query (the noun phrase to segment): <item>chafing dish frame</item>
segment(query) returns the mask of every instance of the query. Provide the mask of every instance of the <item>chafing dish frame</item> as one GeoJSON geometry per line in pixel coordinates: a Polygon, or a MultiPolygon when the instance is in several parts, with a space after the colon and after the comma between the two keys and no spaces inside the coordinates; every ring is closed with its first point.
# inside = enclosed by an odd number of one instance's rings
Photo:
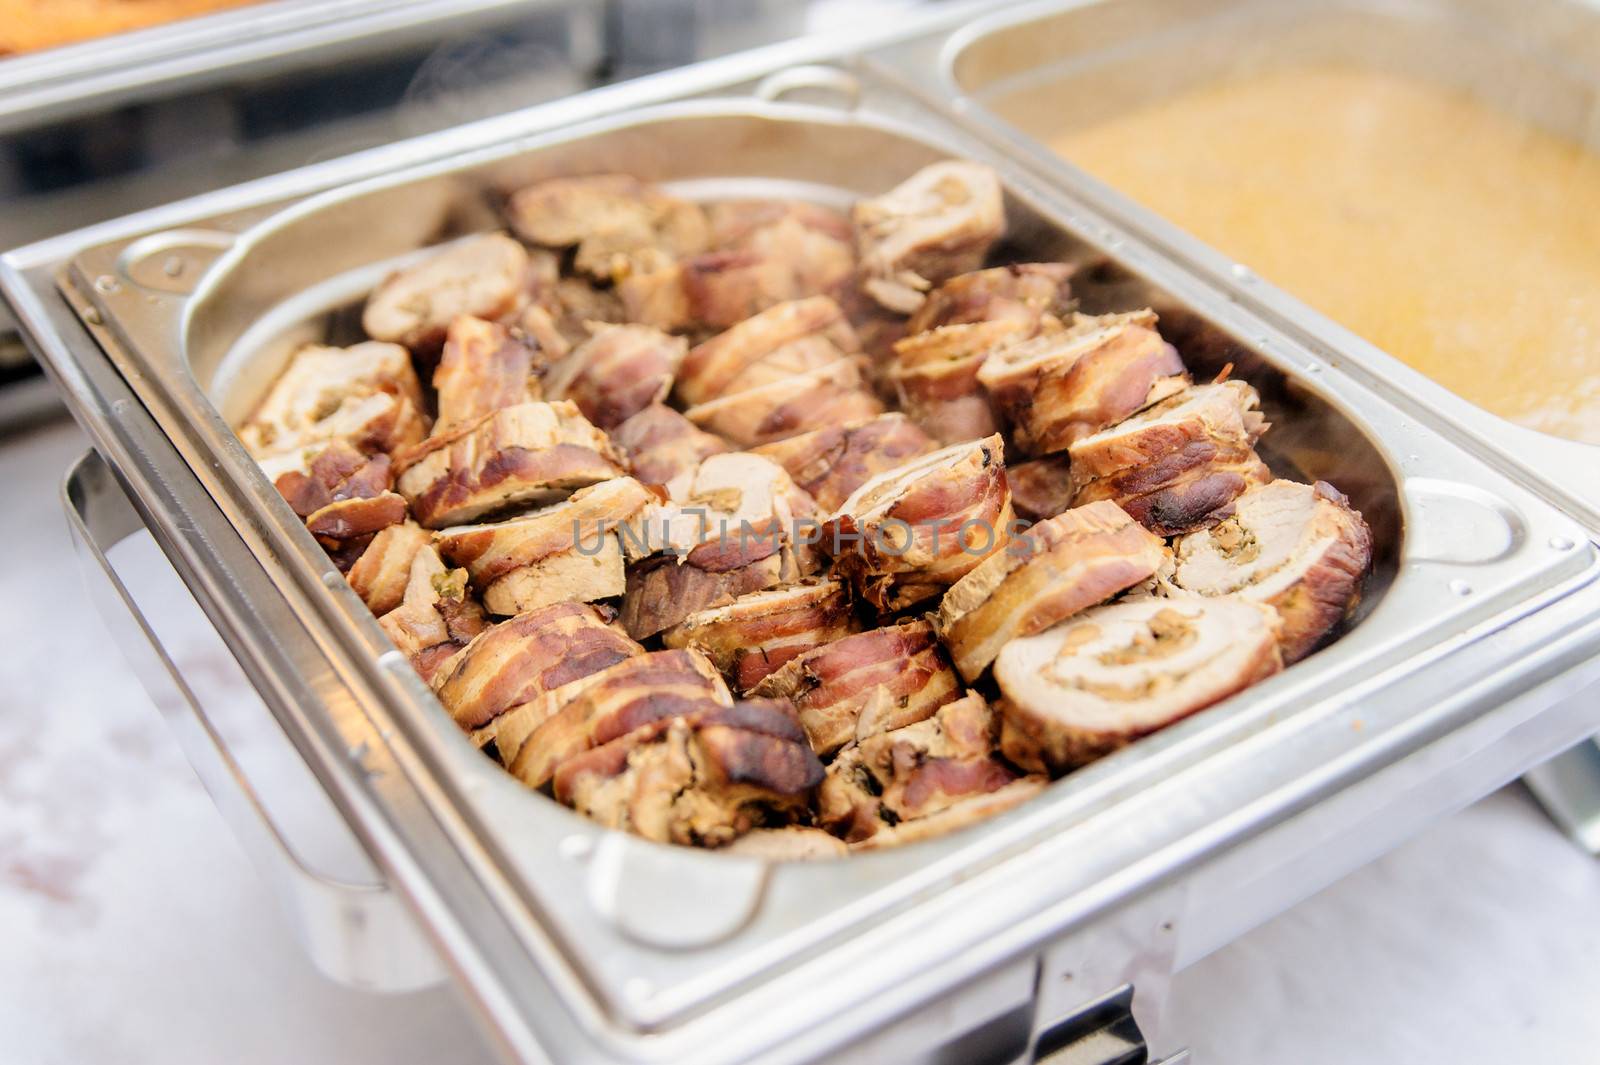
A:
{"type": "Polygon", "coordinates": [[[1210,858],[1246,852],[1248,838],[1307,851],[1276,833],[1348,796],[1392,795],[1489,755],[1542,759],[1594,728],[1600,710],[1579,696],[1600,680],[1600,565],[1581,528],[1401,415],[1384,450],[1409,495],[1403,590],[1336,645],[1285,676],[1057,784],[1046,796],[982,829],[900,851],[823,866],[780,866],[648,845],[593,826],[501,777],[459,738],[415,677],[233,441],[209,452],[198,444],[224,427],[214,414],[174,407],[176,380],[141,369],[121,330],[135,301],[158,307],[164,298],[100,271],[130,249],[203,254],[208,234],[247,231],[315,191],[366,179],[378,187],[649,121],[694,115],[746,115],[762,121],[874,125],[996,164],[1014,193],[1246,340],[1261,357],[1367,424],[1393,407],[1074,199],[916,102],[863,75],[859,112],[751,101],[758,77],[833,54],[814,44],[753,52],[205,197],[23,249],[0,259],[0,287],[154,534],[383,872],[398,886],[512,1058],[744,1061],[904,1060],[1023,1010],[1027,1044],[1081,1004],[1058,985],[1065,970],[1151,987],[1184,955],[1177,926],[1194,905],[1176,877],[1210,858]],[[495,806],[507,804],[547,837],[531,858],[549,906],[569,905],[541,923],[512,873],[514,842],[483,837],[473,821],[506,822],[495,806]],[[1438,535],[1427,509],[1459,506],[1456,519],[1510,532],[1503,547],[1438,535]],[[808,903],[827,914],[777,934],[758,925],[808,903]],[[1380,646],[1395,628],[1432,647],[1431,661],[1380,646]],[[1391,626],[1382,615],[1436,610],[1454,622],[1391,626]],[[757,911],[730,929],[726,910],[742,895],[757,911]],[[54,286],[70,260],[80,268],[62,299],[54,286]],[[1336,685],[1337,693],[1289,713],[1290,705],[1336,685]],[[267,630],[258,616],[287,616],[299,624],[267,630]],[[660,104],[712,92],[732,99],[660,104]],[[661,943],[660,935],[701,936],[700,942],[661,943]],[[1354,669],[1383,663],[1351,683],[1354,669]]]}

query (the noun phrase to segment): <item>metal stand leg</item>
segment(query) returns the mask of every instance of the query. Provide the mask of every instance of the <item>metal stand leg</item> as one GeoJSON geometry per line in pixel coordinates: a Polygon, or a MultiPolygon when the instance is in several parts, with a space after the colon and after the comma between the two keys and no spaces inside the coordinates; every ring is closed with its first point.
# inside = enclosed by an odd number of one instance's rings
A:
{"type": "Polygon", "coordinates": [[[1522,779],[1552,819],[1581,847],[1593,855],[1600,856],[1600,738],[1591,738],[1524,775],[1522,779]]]}

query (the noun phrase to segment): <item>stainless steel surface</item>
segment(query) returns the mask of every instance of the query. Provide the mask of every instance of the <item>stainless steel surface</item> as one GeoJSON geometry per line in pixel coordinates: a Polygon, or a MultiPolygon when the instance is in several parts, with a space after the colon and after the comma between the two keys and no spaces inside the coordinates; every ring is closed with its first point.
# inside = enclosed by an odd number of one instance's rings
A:
{"type": "Polygon", "coordinates": [[[207,790],[264,875],[274,883],[307,952],[325,975],[355,988],[400,992],[437,983],[445,977],[439,961],[314,778],[154,542],[104,461],[91,451],[71,467],[62,486],[62,498],[90,595],[134,670],[173,730],[207,790]]]}
{"type": "MultiPolygon", "coordinates": [[[[1600,602],[1595,553],[1578,526],[1271,325],[1258,320],[1036,171],[1016,166],[918,101],[865,76],[855,112],[753,102],[741,94],[776,70],[828,58],[826,47],[808,43],[731,59],[209,197],[10,254],[0,264],[0,287],[179,572],[387,877],[404,891],[511,1055],[523,1059],[809,1061],[850,1045],[850,1061],[912,1060],[970,1031],[1044,1030],[1108,987],[1084,987],[1081,1001],[1040,995],[1071,961],[1050,945],[1154,906],[1172,911],[1179,943],[1189,933],[1157,887],[1396,765],[1422,777],[1451,769],[1465,752],[1451,741],[1509,705],[1536,721],[1555,707],[1596,727],[1600,602]],[[232,351],[255,350],[357,293],[358,273],[439,235],[438,222],[485,185],[607,165],[678,183],[683,192],[779,187],[831,199],[873,190],[947,152],[991,159],[1003,172],[1028,253],[1107,252],[1119,265],[1100,274],[1107,297],[1157,299],[1200,368],[1230,358],[1268,393],[1281,457],[1342,483],[1370,512],[1390,547],[1366,618],[1334,646],[1269,683],[1054,785],[1044,798],[975,832],[828,867],[778,866],[653,846],[602,831],[511,782],[468,747],[240,448],[213,405],[232,351]],[[147,291],[133,284],[143,233],[227,234],[159,238],[211,264],[197,293],[147,291]],[[703,942],[664,951],[645,941],[660,927],[685,929],[703,942]],[[735,98],[631,110],[635,104],[720,91],[735,98]],[[309,303],[283,304],[305,285],[324,286],[309,303]],[[54,288],[69,259],[71,309],[54,288]]],[[[1296,835],[1283,844],[1296,855],[1319,850],[1321,841],[1296,835]]]]}
{"type": "Polygon", "coordinates": [[[1580,846],[1600,858],[1600,740],[1589,738],[1555,758],[1525,774],[1523,781],[1556,823],[1580,846]]]}
{"type": "MultiPolygon", "coordinates": [[[[346,58],[412,43],[437,41],[442,32],[455,33],[489,21],[551,8],[551,0],[411,0],[399,4],[378,0],[279,0],[0,60],[0,133],[72,115],[148,98],[179,84],[189,91],[225,80],[235,80],[267,68],[275,73],[324,61],[335,54],[346,58]]],[[[595,5],[584,5],[593,17],[595,5]]]]}
{"type": "Polygon", "coordinates": [[[1518,427],[1464,400],[1140,205],[1056,155],[1036,138],[1040,130],[1016,128],[997,114],[994,104],[1003,97],[1036,89],[1055,130],[1159,98],[1231,71],[1312,58],[1408,72],[1466,90],[1579,142],[1600,147],[1600,5],[1591,0],[1452,0],[1046,0],[1006,8],[964,26],[902,43],[881,53],[880,64],[923,92],[950,103],[968,127],[1214,283],[1228,298],[1274,322],[1323,363],[1362,380],[1405,411],[1579,518],[1591,532],[1600,531],[1600,449],[1518,427]]]}

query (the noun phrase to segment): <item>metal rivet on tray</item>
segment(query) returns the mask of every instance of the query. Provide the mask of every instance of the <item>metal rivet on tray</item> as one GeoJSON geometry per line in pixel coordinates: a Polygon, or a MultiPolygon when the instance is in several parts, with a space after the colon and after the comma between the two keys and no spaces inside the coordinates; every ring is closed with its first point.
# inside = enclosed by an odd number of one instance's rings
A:
{"type": "Polygon", "coordinates": [[[98,308],[92,307],[87,309],[84,315],[85,320],[91,325],[96,326],[103,324],[103,318],[98,308]]]}
{"type": "Polygon", "coordinates": [[[181,275],[185,268],[185,264],[182,258],[175,256],[170,256],[163,262],[162,269],[163,273],[168,277],[175,278],[181,275]]]}
{"type": "Polygon", "coordinates": [[[1449,587],[1452,592],[1459,596],[1467,596],[1473,593],[1472,586],[1466,581],[1459,579],[1455,579],[1449,582],[1449,587]]]}
{"type": "Polygon", "coordinates": [[[342,574],[336,571],[328,571],[323,574],[323,580],[324,584],[331,588],[335,588],[344,583],[345,579],[342,574]]]}
{"type": "Polygon", "coordinates": [[[1564,551],[1572,549],[1575,545],[1575,541],[1569,537],[1557,535],[1550,538],[1549,543],[1551,547],[1559,551],[1564,551]]]}
{"type": "Polygon", "coordinates": [[[1258,280],[1258,277],[1252,269],[1244,264],[1240,263],[1235,263],[1231,269],[1233,276],[1242,283],[1250,284],[1258,280]]]}
{"type": "Polygon", "coordinates": [[[559,850],[562,856],[575,861],[582,860],[588,857],[593,851],[593,841],[592,837],[574,834],[566,837],[560,841],[559,850]]]}
{"type": "Polygon", "coordinates": [[[94,286],[100,293],[107,294],[113,293],[119,290],[120,286],[119,282],[112,275],[101,275],[94,281],[94,286]]]}

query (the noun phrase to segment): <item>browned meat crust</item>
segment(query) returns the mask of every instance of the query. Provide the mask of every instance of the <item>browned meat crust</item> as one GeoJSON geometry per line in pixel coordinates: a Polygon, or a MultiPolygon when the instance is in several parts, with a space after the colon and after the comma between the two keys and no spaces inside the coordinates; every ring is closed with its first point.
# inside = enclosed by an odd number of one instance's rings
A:
{"type": "Polygon", "coordinates": [[[826,756],[855,739],[922,720],[940,706],[959,695],[959,682],[929,623],[915,620],[846,637],[795,657],[752,689],[757,696],[789,699],[793,703],[814,749],[826,756]]]}
{"type": "Polygon", "coordinates": [[[525,248],[502,233],[489,233],[469,237],[430,251],[422,260],[393,274],[372,291],[361,319],[367,334],[376,340],[396,342],[419,353],[437,352],[451,322],[462,315],[494,320],[514,314],[528,300],[531,265],[525,248]]]}
{"type": "Polygon", "coordinates": [[[764,590],[746,595],[723,607],[696,612],[662,635],[667,647],[693,647],[708,655],[737,691],[746,692],[793,658],[859,630],[845,588],[836,581],[820,580],[780,589],[764,590]]]}
{"type": "Polygon", "coordinates": [[[1014,509],[1019,517],[1031,522],[1037,522],[1056,516],[1071,507],[1073,491],[1070,458],[1064,454],[1008,465],[1007,478],[1011,490],[1014,509]]]}
{"type": "Polygon", "coordinates": [[[951,587],[941,602],[936,624],[961,675],[971,682],[981,675],[1008,641],[1041,631],[1154,576],[1168,559],[1167,546],[1113,503],[1099,502],[1069,511],[1030,528],[951,587]]]}
{"type": "Polygon", "coordinates": [[[885,413],[871,420],[826,427],[753,449],[753,453],[769,457],[783,466],[800,488],[812,496],[825,511],[835,510],[860,486],[877,475],[937,449],[935,442],[902,413],[885,413]]]}
{"type": "Polygon", "coordinates": [[[436,436],[461,424],[473,422],[495,411],[541,398],[534,375],[535,361],[533,349],[498,323],[463,315],[451,321],[433,381],[437,396],[437,416],[432,432],[436,436]]]}
{"type": "Polygon", "coordinates": [[[648,326],[634,325],[598,326],[593,336],[552,367],[545,381],[545,391],[551,399],[570,399],[599,429],[610,430],[646,408],[665,399],[687,348],[687,342],[648,326]]]}
{"type": "Polygon", "coordinates": [[[839,305],[825,295],[773,305],[693,348],[684,359],[676,386],[679,399],[691,406],[787,380],[795,375],[820,368],[860,352],[858,340],[839,305]]]}
{"type": "Polygon", "coordinates": [[[1070,263],[1025,263],[1006,265],[965,273],[950,279],[931,292],[923,304],[906,323],[908,333],[919,333],[950,325],[1015,319],[1036,324],[1042,315],[1060,317],[1071,311],[1071,279],[1077,268],[1070,263]]]}
{"type": "Polygon", "coordinates": [[[687,497],[695,473],[704,459],[732,450],[726,441],[697,427],[680,413],[660,403],[644,408],[611,431],[612,442],[625,453],[635,476],[642,482],[665,487],[672,498],[681,500],[687,497]]]}
{"type": "Polygon", "coordinates": [[[966,161],[947,161],[929,165],[883,196],[858,201],[852,210],[863,290],[887,308],[907,315],[918,310],[931,286],[977,268],[1005,227],[1003,197],[997,175],[988,167],[966,161]]]}

